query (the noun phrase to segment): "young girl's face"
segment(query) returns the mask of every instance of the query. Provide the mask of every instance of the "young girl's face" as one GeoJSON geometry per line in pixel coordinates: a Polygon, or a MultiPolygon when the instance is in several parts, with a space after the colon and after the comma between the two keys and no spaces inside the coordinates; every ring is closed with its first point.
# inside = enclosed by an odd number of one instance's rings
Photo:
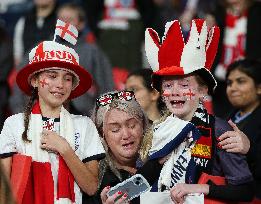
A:
{"type": "Polygon", "coordinates": [[[62,70],[58,68],[54,68],[46,71],[41,72],[37,77],[33,78],[31,82],[33,87],[37,87],[38,89],[39,101],[50,107],[58,107],[60,106],[67,100],[71,93],[73,85],[73,76],[70,72],[62,70]]]}
{"type": "MultiPolygon", "coordinates": [[[[205,95],[204,94],[201,90],[197,81],[196,80],[195,76],[191,75],[193,76],[187,76],[182,78],[178,77],[169,77],[163,78],[162,85],[162,96],[165,103],[168,109],[175,115],[181,119],[188,121],[190,121],[199,104],[200,98],[201,98],[205,95]]],[[[205,94],[207,91],[206,89],[205,94]]]]}

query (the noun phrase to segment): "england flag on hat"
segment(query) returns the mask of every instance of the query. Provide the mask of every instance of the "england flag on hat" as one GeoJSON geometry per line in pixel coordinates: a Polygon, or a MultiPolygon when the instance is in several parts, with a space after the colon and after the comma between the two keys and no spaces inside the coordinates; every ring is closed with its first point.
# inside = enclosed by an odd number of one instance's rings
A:
{"type": "Polygon", "coordinates": [[[56,38],[56,36],[60,36],[61,38],[74,45],[76,44],[78,35],[78,31],[75,26],[72,25],[68,23],[66,23],[58,19],[57,22],[54,37],[54,42],[56,38]]]}

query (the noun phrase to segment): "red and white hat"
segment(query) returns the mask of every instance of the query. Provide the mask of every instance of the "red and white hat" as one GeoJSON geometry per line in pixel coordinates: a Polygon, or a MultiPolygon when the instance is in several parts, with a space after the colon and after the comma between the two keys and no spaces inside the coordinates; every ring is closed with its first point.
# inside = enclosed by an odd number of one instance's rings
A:
{"type": "Polygon", "coordinates": [[[19,87],[22,91],[28,95],[31,95],[32,87],[30,83],[31,77],[35,74],[44,70],[52,69],[54,67],[68,71],[72,73],[75,77],[75,81],[73,85],[73,89],[69,98],[70,100],[83,94],[91,87],[92,83],[92,77],[84,68],[79,65],[79,57],[74,49],[62,44],[55,42],[55,39],[57,35],[59,36],[71,44],[75,45],[77,41],[78,33],[77,29],[72,25],[64,22],[58,19],[57,21],[56,28],[53,41],[44,41],[31,50],[29,54],[29,64],[20,70],[17,75],[16,80],[19,87]]]}
{"type": "Polygon", "coordinates": [[[145,50],[148,61],[153,71],[152,82],[153,87],[160,91],[161,76],[183,76],[192,73],[197,73],[206,81],[211,93],[215,88],[217,83],[210,71],[212,65],[216,54],[219,39],[220,31],[217,26],[212,27],[209,32],[205,21],[201,19],[196,19],[192,21],[189,37],[185,44],[181,29],[180,24],[177,20],[168,22],[165,27],[165,33],[161,44],[157,32],[150,28],[146,29],[145,36],[145,50]]]}

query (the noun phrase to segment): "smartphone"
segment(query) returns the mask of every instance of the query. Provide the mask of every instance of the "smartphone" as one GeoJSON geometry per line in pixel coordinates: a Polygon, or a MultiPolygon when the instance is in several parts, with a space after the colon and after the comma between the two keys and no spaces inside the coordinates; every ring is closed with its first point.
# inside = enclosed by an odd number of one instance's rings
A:
{"type": "Polygon", "coordinates": [[[123,193],[127,193],[127,199],[125,200],[129,201],[147,191],[151,188],[148,182],[142,175],[138,174],[137,174],[127,179],[113,187],[108,191],[107,196],[111,196],[117,192],[120,191],[122,192],[122,196],[125,194],[123,193]]]}

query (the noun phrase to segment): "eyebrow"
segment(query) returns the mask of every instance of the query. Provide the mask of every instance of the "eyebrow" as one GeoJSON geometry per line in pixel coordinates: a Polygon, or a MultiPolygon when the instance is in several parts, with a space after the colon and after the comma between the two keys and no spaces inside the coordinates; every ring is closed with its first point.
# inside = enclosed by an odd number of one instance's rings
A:
{"type": "MultiPolygon", "coordinates": [[[[49,70],[46,70],[46,73],[53,73],[57,74],[59,72],[56,72],[60,69],[53,69],[49,70]]],[[[66,70],[66,75],[68,75],[73,77],[75,76],[71,73],[67,71],[66,70]]]]}
{"type": "MultiPolygon", "coordinates": [[[[119,122],[109,122],[108,125],[114,125],[121,124],[119,122]]],[[[127,122],[128,122],[132,120],[137,120],[133,117],[130,118],[124,121],[127,122]]]]}

